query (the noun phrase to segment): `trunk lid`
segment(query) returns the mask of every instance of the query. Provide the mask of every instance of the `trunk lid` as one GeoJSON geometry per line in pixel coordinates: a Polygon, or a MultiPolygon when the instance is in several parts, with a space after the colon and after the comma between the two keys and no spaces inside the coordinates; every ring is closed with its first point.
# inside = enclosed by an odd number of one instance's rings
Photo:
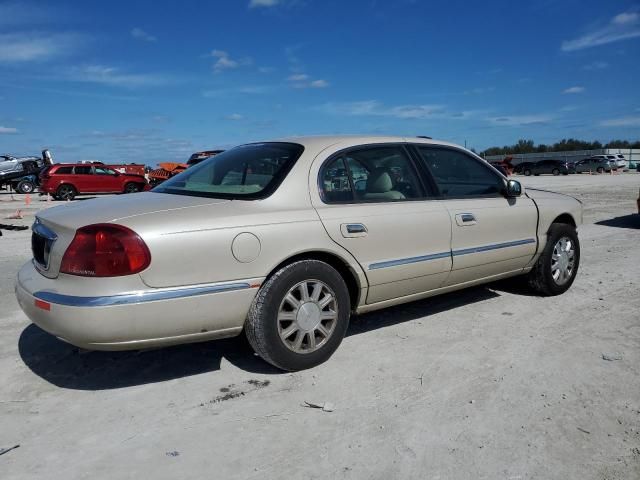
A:
{"type": "Polygon", "coordinates": [[[63,255],[74,237],[77,229],[87,225],[101,223],[117,223],[123,220],[147,215],[152,216],[162,212],[186,210],[217,204],[229,203],[229,200],[184,196],[147,192],[143,193],[107,197],[73,202],[50,208],[37,214],[32,233],[32,247],[34,258],[34,264],[41,274],[49,278],[54,278],[58,276],[63,255]]]}

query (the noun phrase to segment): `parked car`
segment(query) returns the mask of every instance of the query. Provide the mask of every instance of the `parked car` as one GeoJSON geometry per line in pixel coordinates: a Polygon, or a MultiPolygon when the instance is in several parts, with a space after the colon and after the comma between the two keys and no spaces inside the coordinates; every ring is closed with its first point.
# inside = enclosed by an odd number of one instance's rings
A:
{"type": "Polygon", "coordinates": [[[623,169],[627,168],[628,164],[627,160],[626,159],[623,154],[616,154],[615,157],[616,164],[618,169],[623,169]]]}
{"type": "MultiPolygon", "coordinates": [[[[537,176],[541,174],[551,174],[556,176],[561,174],[566,175],[573,172],[573,170],[570,170],[569,165],[566,161],[551,159],[543,160],[534,163],[528,168],[529,173],[537,176]]],[[[524,171],[525,175],[527,175],[527,171],[524,171]]]]}
{"type": "Polygon", "coordinates": [[[33,260],[24,265],[17,276],[16,293],[20,306],[32,321],[58,338],[87,349],[104,350],[131,349],[231,337],[244,331],[254,349],[263,359],[284,370],[308,369],[328,359],[341,343],[352,313],[363,313],[507,277],[526,275],[533,288],[542,295],[562,295],[575,280],[581,256],[576,227],[582,221],[582,203],[566,195],[522,187],[518,181],[506,179],[478,156],[456,145],[422,138],[344,136],[340,137],[306,137],[242,145],[210,158],[159,185],[150,192],[94,200],[46,209],[37,214],[32,236],[33,260]]]}
{"type": "Polygon", "coordinates": [[[106,166],[93,164],[56,164],[43,171],[40,175],[40,192],[50,194],[58,200],[73,200],[77,194],[118,193],[135,193],[149,188],[144,176],[119,173],[113,169],[106,166]]]}
{"type": "MultiPolygon", "coordinates": [[[[601,154],[599,155],[594,155],[589,158],[600,159],[601,159],[609,163],[610,166],[612,170],[617,170],[618,168],[619,157],[617,155],[609,154],[601,154]]],[[[625,167],[626,165],[626,159],[625,161],[625,167]]]]}
{"type": "Polygon", "coordinates": [[[575,173],[585,173],[589,172],[600,173],[611,172],[612,167],[609,161],[606,157],[600,156],[594,156],[581,160],[575,163],[575,173]]]}
{"type": "Polygon", "coordinates": [[[531,175],[531,170],[534,164],[534,162],[523,162],[521,163],[520,163],[514,167],[514,173],[521,174],[523,174],[527,176],[531,175]]]}

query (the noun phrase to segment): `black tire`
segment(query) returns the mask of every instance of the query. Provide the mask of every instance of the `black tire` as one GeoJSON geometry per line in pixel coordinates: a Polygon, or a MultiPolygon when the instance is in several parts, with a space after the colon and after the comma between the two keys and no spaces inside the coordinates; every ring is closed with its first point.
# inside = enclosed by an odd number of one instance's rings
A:
{"type": "Polygon", "coordinates": [[[598,171],[596,172],[600,174],[604,173],[604,168],[602,167],[598,167],[596,171],[598,171]]]}
{"type": "Polygon", "coordinates": [[[526,176],[530,176],[531,174],[531,170],[527,169],[524,170],[524,175],[526,176]]]}
{"type": "Polygon", "coordinates": [[[568,290],[574,281],[579,268],[580,258],[580,245],[576,230],[572,225],[556,223],[552,223],[547,235],[547,242],[543,251],[533,269],[528,275],[529,285],[538,293],[544,296],[553,296],[561,294],[568,290]],[[553,278],[552,271],[552,258],[556,244],[563,237],[569,238],[574,246],[574,260],[573,269],[569,278],[565,283],[560,284],[553,278]]]}
{"type": "Polygon", "coordinates": [[[17,184],[16,189],[17,192],[22,194],[33,193],[36,187],[34,183],[32,181],[28,180],[22,180],[17,184]]]}
{"type": "Polygon", "coordinates": [[[282,267],[262,285],[251,306],[245,325],[245,332],[249,342],[253,348],[264,360],[282,370],[295,371],[311,368],[325,362],[333,354],[340,344],[347,330],[350,314],[350,298],[347,286],[341,275],[331,266],[323,262],[315,260],[301,260],[282,267]],[[278,330],[278,314],[285,297],[293,287],[304,281],[321,281],[333,291],[337,307],[337,315],[335,326],[323,345],[319,346],[317,350],[307,353],[297,353],[290,349],[280,337],[278,330]]]}
{"type": "Polygon", "coordinates": [[[558,176],[560,173],[561,172],[557,169],[553,169],[552,172],[552,173],[554,176],[558,176]]]}
{"type": "Polygon", "coordinates": [[[140,187],[135,183],[127,183],[124,188],[124,193],[126,194],[131,193],[135,193],[140,191],[140,187]]]}
{"type": "Polygon", "coordinates": [[[72,185],[66,184],[61,184],[56,191],[55,197],[60,200],[66,201],[68,200],[70,201],[74,199],[77,194],[77,190],[72,185]]]}

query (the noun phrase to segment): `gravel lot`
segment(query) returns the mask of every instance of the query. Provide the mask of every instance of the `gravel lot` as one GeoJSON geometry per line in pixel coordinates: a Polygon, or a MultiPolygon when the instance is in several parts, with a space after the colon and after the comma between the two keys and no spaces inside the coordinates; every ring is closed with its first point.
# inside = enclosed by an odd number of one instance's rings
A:
{"type": "MultiPolygon", "coordinates": [[[[0,456],[0,479],[164,478],[511,479],[640,479],[640,267],[640,216],[635,215],[640,173],[616,175],[519,178],[524,184],[572,194],[585,203],[585,224],[579,230],[582,246],[581,270],[571,290],[559,298],[538,298],[512,281],[480,287],[361,316],[353,320],[346,340],[328,363],[312,370],[291,374],[279,373],[254,356],[242,338],[142,352],[82,353],[29,324],[13,296],[13,278],[20,265],[29,259],[29,232],[4,231],[0,243],[0,448],[21,446],[0,456]],[[303,407],[304,401],[333,404],[333,412],[303,407]]],[[[31,225],[35,211],[50,204],[35,197],[28,208],[22,196],[0,195],[0,223],[31,225]],[[25,220],[4,219],[19,207],[25,214],[25,220]]]]}

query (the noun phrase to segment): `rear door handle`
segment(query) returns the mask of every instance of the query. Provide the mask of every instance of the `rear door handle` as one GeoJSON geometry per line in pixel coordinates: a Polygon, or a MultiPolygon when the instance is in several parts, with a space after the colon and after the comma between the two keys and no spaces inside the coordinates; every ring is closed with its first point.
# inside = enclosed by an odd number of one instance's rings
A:
{"type": "Polygon", "coordinates": [[[348,224],[341,224],[340,228],[342,236],[347,238],[354,237],[361,237],[367,235],[368,231],[365,225],[360,223],[350,223],[348,224]]]}
{"type": "Polygon", "coordinates": [[[459,226],[469,226],[474,225],[478,222],[477,221],[475,217],[472,213],[461,213],[455,215],[456,220],[456,224],[459,226]]]}

